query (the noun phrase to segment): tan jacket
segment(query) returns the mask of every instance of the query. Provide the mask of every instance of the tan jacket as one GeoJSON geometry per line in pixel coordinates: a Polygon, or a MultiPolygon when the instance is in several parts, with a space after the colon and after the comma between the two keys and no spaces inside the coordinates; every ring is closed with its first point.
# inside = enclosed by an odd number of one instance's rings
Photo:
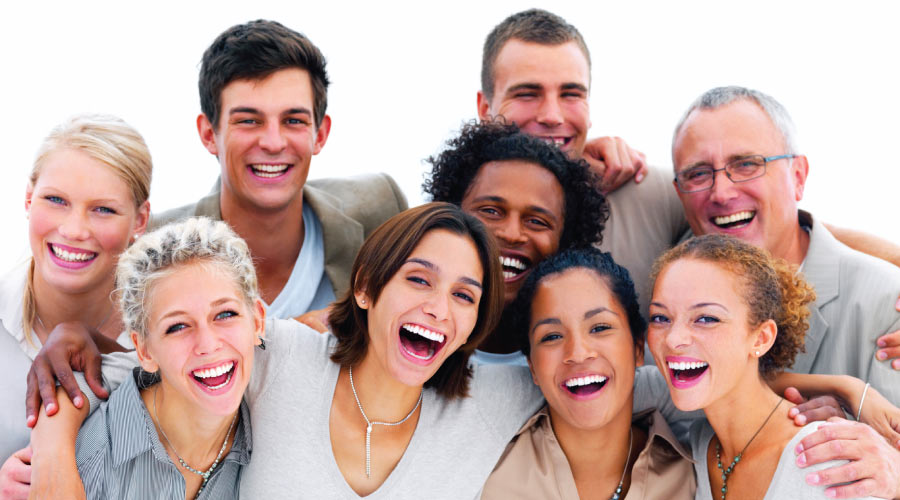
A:
{"type": "MultiPolygon", "coordinates": [[[[521,499],[550,500],[554,499],[567,500],[578,499],[576,484],[567,459],[552,429],[549,416],[549,409],[545,406],[528,421],[509,445],[483,488],[481,500],[521,499]]],[[[648,410],[634,417],[633,422],[648,432],[647,443],[632,468],[630,489],[623,500],[686,500],[694,498],[696,485],[690,453],[686,452],[674,436],[660,413],[656,410],[648,410]]]]}
{"type": "MultiPolygon", "coordinates": [[[[374,229],[394,215],[408,208],[406,199],[394,180],[386,174],[368,174],[355,177],[311,180],[306,183],[303,189],[304,202],[313,209],[322,226],[325,256],[325,272],[334,288],[335,297],[340,298],[349,286],[352,263],[364,240],[374,229]]],[[[206,216],[218,221],[222,219],[219,200],[221,186],[218,180],[212,191],[199,201],[152,216],[150,223],[151,229],[192,216],[206,216]]]]}

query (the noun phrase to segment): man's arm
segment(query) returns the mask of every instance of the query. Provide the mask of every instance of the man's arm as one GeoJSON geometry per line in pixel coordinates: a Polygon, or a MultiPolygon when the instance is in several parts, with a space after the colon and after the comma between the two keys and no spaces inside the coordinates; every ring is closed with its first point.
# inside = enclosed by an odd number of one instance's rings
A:
{"type": "Polygon", "coordinates": [[[647,166],[645,154],[632,148],[622,139],[618,137],[598,137],[587,142],[584,149],[583,158],[588,164],[595,175],[600,179],[601,189],[605,194],[614,191],[633,178],[636,183],[640,183],[647,174],[647,166]]]}
{"type": "Polygon", "coordinates": [[[844,244],[858,251],[886,261],[900,267],[900,246],[894,243],[870,234],[857,230],[837,227],[826,223],[825,226],[834,237],[844,244]]]}

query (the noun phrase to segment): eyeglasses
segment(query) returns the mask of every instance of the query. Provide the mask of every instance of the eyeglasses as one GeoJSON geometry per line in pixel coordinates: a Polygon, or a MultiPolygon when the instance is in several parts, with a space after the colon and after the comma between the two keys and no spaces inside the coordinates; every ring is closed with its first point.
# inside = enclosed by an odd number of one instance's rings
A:
{"type": "Polygon", "coordinates": [[[767,163],[782,159],[787,159],[797,157],[791,154],[766,157],[759,155],[746,156],[734,159],[725,164],[723,168],[716,169],[709,165],[699,165],[677,173],[675,180],[679,190],[683,193],[697,192],[711,189],[714,185],[717,172],[724,170],[727,177],[734,183],[745,182],[763,176],[766,171],[767,163]]]}

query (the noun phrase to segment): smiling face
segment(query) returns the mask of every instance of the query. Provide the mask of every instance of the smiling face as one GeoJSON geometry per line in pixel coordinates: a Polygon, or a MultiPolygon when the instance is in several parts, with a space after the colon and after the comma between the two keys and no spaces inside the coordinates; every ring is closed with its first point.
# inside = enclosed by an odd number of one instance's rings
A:
{"type": "Polygon", "coordinates": [[[682,258],[668,265],[659,275],[654,286],[648,331],[648,343],[659,368],[665,375],[675,405],[682,410],[689,411],[705,408],[723,398],[737,395],[742,384],[759,378],[758,363],[754,353],[760,349],[763,354],[767,349],[758,345],[761,330],[767,323],[755,328],[749,324],[750,310],[742,292],[742,285],[737,275],[718,264],[691,258],[682,258]]]}
{"type": "Polygon", "coordinates": [[[629,421],[631,413],[635,366],[642,361],[642,349],[636,348],[629,326],[627,314],[604,280],[592,271],[580,268],[574,268],[543,279],[538,287],[532,302],[529,338],[531,351],[529,363],[535,383],[540,387],[549,405],[554,425],[566,425],[585,430],[603,427],[624,413],[629,421]]]}
{"type": "Polygon", "coordinates": [[[504,274],[505,293],[504,298],[506,306],[514,300],[528,273],[537,263],[558,250],[563,231],[565,198],[562,187],[556,177],[548,170],[533,163],[515,160],[488,163],[481,167],[461,202],[461,209],[482,221],[497,239],[499,245],[504,274]]]}
{"type": "Polygon", "coordinates": [[[132,335],[143,369],[153,372],[158,371],[162,378],[160,392],[167,404],[173,404],[194,416],[205,414],[220,416],[231,415],[238,407],[252,371],[254,346],[258,336],[264,333],[264,312],[260,301],[250,308],[231,277],[215,264],[195,262],[175,268],[172,273],[157,280],[148,293],[149,309],[146,338],[142,339],[134,331],[132,335]]]}
{"type": "Polygon", "coordinates": [[[119,256],[126,248],[134,235],[143,232],[149,215],[149,203],[136,207],[129,186],[107,165],[78,150],[65,149],[50,153],[42,163],[37,181],[26,190],[26,208],[29,220],[29,239],[35,267],[35,279],[67,293],[85,293],[102,286],[112,290],[114,269],[119,256]]]}
{"type": "MultiPolygon", "coordinates": [[[[799,241],[802,232],[797,219],[797,202],[802,198],[807,172],[806,159],[801,156],[794,159],[782,159],[768,163],[764,176],[737,184],[729,180],[723,171],[716,173],[715,182],[711,190],[689,193],[678,193],[684,207],[687,220],[696,235],[716,233],[731,235],[767,250],[781,258],[790,258],[788,247],[799,241]]],[[[712,110],[696,110],[688,117],[674,142],[673,155],[676,173],[702,164],[711,165],[716,169],[724,167],[725,163],[741,157],[753,155],[773,156],[787,153],[784,139],[766,113],[756,104],[747,100],[739,100],[712,110]]]]}
{"type": "Polygon", "coordinates": [[[434,229],[427,233],[399,269],[384,287],[376,303],[361,290],[355,296],[358,306],[366,310],[370,341],[364,362],[373,361],[386,373],[406,386],[421,386],[434,375],[445,359],[466,342],[478,319],[478,307],[482,296],[483,268],[475,245],[470,238],[441,229],[434,229]]]}
{"type": "Polygon", "coordinates": [[[583,152],[587,132],[591,125],[588,99],[590,83],[590,71],[586,57],[575,41],[553,46],[511,39],[502,47],[494,63],[494,96],[489,102],[481,91],[478,95],[479,117],[483,120],[501,116],[520,127],[525,133],[546,139],[556,144],[573,157],[580,157],[583,152]]]}
{"type": "Polygon", "coordinates": [[[321,124],[314,123],[314,100],[310,77],[306,70],[292,68],[278,71],[260,80],[235,80],[226,85],[221,94],[222,114],[218,129],[214,129],[205,115],[198,116],[198,128],[201,139],[208,151],[217,156],[221,167],[223,190],[223,209],[233,205],[255,210],[276,211],[302,204],[302,188],[306,180],[312,155],[318,154],[325,143],[330,129],[330,118],[326,116],[321,124]]]}

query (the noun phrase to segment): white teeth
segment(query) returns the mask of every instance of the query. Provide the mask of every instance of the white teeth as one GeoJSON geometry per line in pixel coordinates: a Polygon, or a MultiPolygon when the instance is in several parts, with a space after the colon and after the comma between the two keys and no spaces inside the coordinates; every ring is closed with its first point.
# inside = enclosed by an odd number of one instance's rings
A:
{"type": "Polygon", "coordinates": [[[703,368],[708,366],[708,363],[702,362],[668,362],[668,367],[673,370],[678,370],[678,371],[703,368]]]}
{"type": "Polygon", "coordinates": [[[543,138],[542,138],[546,143],[551,145],[560,146],[564,145],[565,141],[565,138],[553,137],[545,137],[543,138]]]}
{"type": "Polygon", "coordinates": [[[230,371],[233,367],[234,363],[230,361],[216,367],[200,370],[196,370],[191,373],[198,378],[209,378],[219,376],[230,371]]]}
{"type": "Polygon", "coordinates": [[[517,276],[517,274],[513,272],[509,271],[503,271],[503,275],[504,279],[511,279],[517,276]]]}
{"type": "Polygon", "coordinates": [[[586,377],[578,377],[570,379],[565,381],[565,386],[570,387],[582,386],[596,383],[604,383],[608,378],[600,375],[591,375],[586,377]]]}
{"type": "Polygon", "coordinates": [[[81,262],[89,260],[95,257],[96,253],[91,252],[87,253],[83,253],[69,252],[51,244],[50,246],[55,256],[63,260],[71,262],[81,262]]]}
{"type": "Polygon", "coordinates": [[[508,257],[500,256],[499,259],[502,266],[510,267],[521,270],[525,270],[527,266],[525,263],[518,259],[512,257],[508,257]]]}
{"type": "Polygon", "coordinates": [[[719,216],[714,218],[714,223],[719,226],[750,219],[754,216],[755,212],[751,211],[743,211],[731,215],[725,216],[719,216]]]}
{"type": "MultiPolygon", "coordinates": [[[[402,328],[410,332],[436,342],[443,343],[445,339],[445,336],[439,333],[432,331],[420,326],[416,325],[408,324],[403,324],[402,328]]],[[[427,358],[421,358],[424,359],[429,359],[427,358]]]]}
{"type": "Polygon", "coordinates": [[[280,173],[286,170],[289,166],[288,164],[272,165],[255,164],[250,166],[254,171],[258,172],[275,173],[280,173]]]}

